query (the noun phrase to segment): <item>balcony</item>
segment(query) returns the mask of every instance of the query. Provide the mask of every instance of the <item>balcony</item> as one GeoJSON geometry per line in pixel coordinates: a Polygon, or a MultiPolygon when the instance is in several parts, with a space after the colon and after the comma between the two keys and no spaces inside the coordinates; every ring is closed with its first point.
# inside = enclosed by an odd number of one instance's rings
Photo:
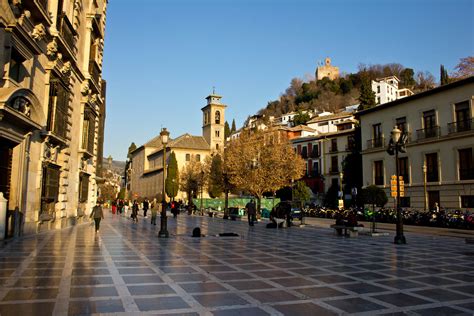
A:
{"type": "Polygon", "coordinates": [[[330,169],[330,173],[333,174],[339,173],[339,169],[338,166],[332,166],[330,169]]]}
{"type": "Polygon", "coordinates": [[[310,157],[311,158],[318,158],[320,157],[320,153],[317,151],[313,150],[310,154],[309,158],[310,157]]]}
{"type": "Polygon", "coordinates": [[[76,39],[75,37],[77,34],[72,25],[67,17],[67,16],[64,11],[59,17],[58,22],[58,30],[61,37],[67,47],[70,51],[70,52],[74,54],[75,52],[76,39]]]}
{"type": "Polygon", "coordinates": [[[448,124],[448,133],[450,134],[457,133],[474,130],[474,118],[467,120],[449,123],[448,124]]]}
{"type": "Polygon", "coordinates": [[[36,0],[37,3],[41,8],[44,12],[48,12],[48,0],[36,0]]]}
{"type": "Polygon", "coordinates": [[[330,153],[333,153],[338,151],[338,147],[336,146],[331,146],[329,150],[330,153]]]}
{"type": "Polygon", "coordinates": [[[417,139],[420,140],[439,137],[441,136],[441,130],[439,126],[435,126],[433,127],[422,129],[417,130],[417,139]]]}
{"type": "Polygon", "coordinates": [[[355,150],[356,147],[354,143],[346,145],[345,150],[347,151],[351,151],[355,150]]]}
{"type": "Polygon", "coordinates": [[[89,73],[94,84],[97,89],[97,91],[101,91],[99,89],[100,85],[101,73],[100,69],[96,61],[92,60],[89,63],[89,73]]]}
{"type": "Polygon", "coordinates": [[[371,139],[367,141],[367,149],[371,149],[380,148],[386,147],[385,146],[384,138],[382,137],[379,138],[371,139]]]}
{"type": "Polygon", "coordinates": [[[474,168],[460,168],[459,171],[459,179],[462,180],[474,180],[474,168]]]}

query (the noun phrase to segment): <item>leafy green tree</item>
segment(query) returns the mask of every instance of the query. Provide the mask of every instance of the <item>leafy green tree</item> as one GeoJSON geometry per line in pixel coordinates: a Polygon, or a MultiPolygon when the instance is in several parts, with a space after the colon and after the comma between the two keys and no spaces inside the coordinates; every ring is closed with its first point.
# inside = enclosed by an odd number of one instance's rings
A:
{"type": "Polygon", "coordinates": [[[332,209],[336,209],[338,208],[339,190],[340,192],[339,184],[332,184],[329,188],[325,195],[324,200],[324,205],[329,208],[332,209]]]}
{"type": "Polygon", "coordinates": [[[224,137],[226,140],[228,136],[229,137],[231,133],[231,131],[229,125],[227,121],[225,121],[224,130],[224,137]]]}
{"type": "Polygon", "coordinates": [[[403,87],[413,88],[416,84],[416,82],[414,78],[414,70],[411,68],[406,68],[402,70],[400,74],[400,79],[401,81],[400,86],[403,87]]]}
{"type": "Polygon", "coordinates": [[[221,155],[217,154],[212,157],[212,159],[209,176],[208,191],[211,198],[216,198],[221,196],[224,191],[223,165],[221,155]]]}
{"type": "Polygon", "coordinates": [[[302,204],[303,204],[309,200],[311,196],[309,187],[308,187],[304,181],[297,181],[294,186],[293,189],[293,200],[298,201],[302,204]]]}
{"type": "Polygon", "coordinates": [[[362,189],[361,195],[362,201],[363,199],[364,204],[370,204],[374,206],[376,206],[383,207],[388,201],[387,195],[383,189],[375,185],[372,185],[362,189]]]}
{"type": "Polygon", "coordinates": [[[136,151],[137,147],[135,143],[133,142],[132,142],[128,149],[128,151],[127,158],[130,159],[131,159],[131,154],[135,149],[136,151]]]}
{"type": "Polygon", "coordinates": [[[126,192],[125,188],[121,188],[118,194],[117,198],[122,200],[125,199],[126,192]]]}
{"type": "Polygon", "coordinates": [[[375,98],[375,93],[372,89],[371,85],[371,81],[367,79],[365,79],[360,87],[360,93],[359,100],[360,104],[359,109],[362,110],[374,107],[376,105],[375,98]]]}
{"type": "Polygon", "coordinates": [[[233,119],[232,122],[231,130],[231,134],[235,132],[236,132],[236,126],[235,119],[233,119]]]}
{"type": "Polygon", "coordinates": [[[303,112],[300,110],[298,110],[296,115],[294,116],[292,121],[294,126],[303,125],[301,124],[306,124],[306,122],[310,120],[310,117],[308,113],[307,112],[303,112]]]}
{"type": "Polygon", "coordinates": [[[179,187],[179,175],[178,166],[175,154],[174,152],[171,152],[167,168],[167,176],[165,182],[165,190],[167,195],[174,200],[178,193],[179,187]]]}

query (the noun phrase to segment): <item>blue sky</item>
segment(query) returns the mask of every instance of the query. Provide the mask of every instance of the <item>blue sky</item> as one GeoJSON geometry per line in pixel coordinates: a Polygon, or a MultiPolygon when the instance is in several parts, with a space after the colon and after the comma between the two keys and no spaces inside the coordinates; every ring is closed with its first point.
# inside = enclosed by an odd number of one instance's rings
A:
{"type": "Polygon", "coordinates": [[[112,155],[114,159],[125,160],[127,150],[132,140],[139,146],[159,133],[161,127],[168,127],[173,138],[187,132],[196,135],[201,135],[202,122],[200,109],[205,105],[205,97],[211,93],[213,85],[227,106],[226,120],[230,123],[234,118],[239,128],[246,118],[266,106],[267,102],[278,99],[294,77],[313,76],[318,62],[329,56],[340,70],[347,73],[356,72],[359,63],[372,64],[396,62],[419,71],[430,71],[438,80],[440,63],[451,71],[461,58],[474,54],[474,9],[472,0],[361,0],[357,1],[257,0],[111,0],[108,5],[103,72],[103,76],[107,83],[107,111],[104,156],[112,155]]]}

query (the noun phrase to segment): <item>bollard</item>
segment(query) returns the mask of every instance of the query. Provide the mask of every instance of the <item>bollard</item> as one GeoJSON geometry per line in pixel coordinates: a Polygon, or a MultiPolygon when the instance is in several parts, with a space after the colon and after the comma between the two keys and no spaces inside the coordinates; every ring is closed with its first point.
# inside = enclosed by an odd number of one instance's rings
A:
{"type": "Polygon", "coordinates": [[[7,208],[7,202],[8,200],[4,198],[3,193],[4,192],[0,192],[0,240],[4,240],[5,239],[6,231],[6,226],[7,208]]]}

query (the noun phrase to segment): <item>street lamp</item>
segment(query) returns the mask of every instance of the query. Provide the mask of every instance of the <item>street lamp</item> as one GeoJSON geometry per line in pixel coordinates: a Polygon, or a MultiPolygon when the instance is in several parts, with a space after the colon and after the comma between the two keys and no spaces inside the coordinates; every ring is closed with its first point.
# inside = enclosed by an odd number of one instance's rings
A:
{"type": "Polygon", "coordinates": [[[160,230],[158,236],[160,238],[168,238],[169,234],[167,230],[167,226],[166,203],[165,192],[166,170],[166,146],[168,142],[169,138],[169,133],[166,128],[162,128],[160,135],[161,141],[163,145],[163,164],[162,199],[162,206],[160,226],[160,230]]]}
{"type": "Polygon", "coordinates": [[[343,209],[344,208],[343,193],[343,173],[342,170],[339,174],[340,181],[340,185],[339,198],[338,203],[339,209],[343,209]]]}
{"type": "Polygon", "coordinates": [[[394,244],[406,244],[406,240],[403,231],[403,221],[400,206],[400,188],[399,169],[398,156],[399,152],[406,153],[405,145],[407,138],[406,134],[402,134],[401,130],[399,130],[396,125],[391,132],[391,137],[387,151],[391,155],[395,155],[396,177],[397,190],[396,195],[396,212],[397,216],[396,229],[396,235],[394,239],[394,244]]]}
{"type": "Polygon", "coordinates": [[[203,188],[204,172],[205,171],[201,170],[200,177],[200,208],[201,216],[205,215],[204,214],[203,209],[203,188]]]}
{"type": "Polygon", "coordinates": [[[423,163],[422,169],[423,173],[424,191],[424,210],[426,213],[427,207],[427,168],[426,163],[423,163]]]}

